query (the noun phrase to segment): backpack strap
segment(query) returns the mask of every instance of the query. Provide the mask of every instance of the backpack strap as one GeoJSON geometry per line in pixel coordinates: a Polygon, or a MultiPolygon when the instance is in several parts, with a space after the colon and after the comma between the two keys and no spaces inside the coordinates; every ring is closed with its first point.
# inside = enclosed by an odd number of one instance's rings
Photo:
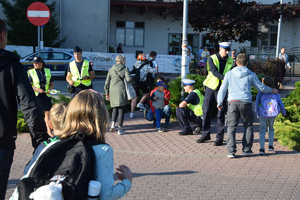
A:
{"type": "MultiPolygon", "coordinates": [[[[117,71],[113,70],[123,82],[125,78],[121,77],[118,73],[117,71]]],[[[122,67],[121,71],[123,69],[122,67]]]]}

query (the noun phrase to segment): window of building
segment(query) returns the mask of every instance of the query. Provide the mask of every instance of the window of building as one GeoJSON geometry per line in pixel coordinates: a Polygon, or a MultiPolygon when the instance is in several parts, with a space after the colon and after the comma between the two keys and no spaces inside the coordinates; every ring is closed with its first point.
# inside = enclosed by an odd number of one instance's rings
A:
{"type": "Polygon", "coordinates": [[[262,38],[257,40],[256,37],[252,42],[251,40],[251,45],[252,47],[261,46],[269,47],[276,46],[277,42],[277,38],[278,26],[276,25],[274,26],[269,26],[267,29],[265,26],[261,26],[260,28],[262,33],[262,38]]]}
{"type": "Polygon", "coordinates": [[[144,22],[140,22],[124,21],[117,21],[116,24],[116,44],[121,43],[125,46],[137,46],[141,47],[144,46],[144,22]]]}

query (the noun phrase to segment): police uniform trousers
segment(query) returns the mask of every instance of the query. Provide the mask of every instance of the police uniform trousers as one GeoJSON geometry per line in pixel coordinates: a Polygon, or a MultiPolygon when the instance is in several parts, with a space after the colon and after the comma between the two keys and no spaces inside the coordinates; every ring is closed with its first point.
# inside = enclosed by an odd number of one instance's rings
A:
{"type": "Polygon", "coordinates": [[[200,116],[196,116],[193,111],[189,110],[189,109],[177,107],[176,110],[176,116],[179,123],[180,127],[183,132],[192,132],[195,128],[196,127],[200,127],[201,129],[202,121],[202,120],[200,116]]]}
{"type": "MultiPolygon", "coordinates": [[[[203,134],[200,136],[206,139],[210,139],[210,132],[211,118],[211,114],[216,107],[217,103],[217,99],[218,91],[220,86],[216,89],[218,90],[213,90],[207,87],[206,86],[204,100],[202,110],[203,108],[203,120],[201,132],[203,134]]],[[[226,98],[227,100],[227,94],[226,94],[221,111],[219,110],[218,109],[217,120],[217,130],[216,141],[223,141],[224,137],[225,120],[225,116],[227,109],[227,101],[225,101],[226,98]]]]}

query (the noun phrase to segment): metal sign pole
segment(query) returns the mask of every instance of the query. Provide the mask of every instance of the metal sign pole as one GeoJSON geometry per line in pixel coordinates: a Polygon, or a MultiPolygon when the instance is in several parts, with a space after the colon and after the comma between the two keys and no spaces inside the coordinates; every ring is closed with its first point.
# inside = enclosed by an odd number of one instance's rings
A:
{"type": "Polygon", "coordinates": [[[40,58],[40,26],[38,26],[38,55],[40,58]]]}

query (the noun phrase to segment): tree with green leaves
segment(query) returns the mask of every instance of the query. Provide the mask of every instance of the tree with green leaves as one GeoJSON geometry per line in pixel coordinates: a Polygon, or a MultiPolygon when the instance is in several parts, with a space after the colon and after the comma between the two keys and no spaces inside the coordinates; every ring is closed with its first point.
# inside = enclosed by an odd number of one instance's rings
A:
{"type": "MultiPolygon", "coordinates": [[[[6,22],[8,26],[8,44],[18,45],[33,46],[38,46],[38,40],[37,42],[38,35],[37,26],[31,24],[27,18],[26,12],[28,7],[31,3],[36,2],[35,0],[0,0],[2,7],[4,13],[6,17],[6,22]]],[[[59,47],[64,40],[65,42],[65,38],[59,42],[60,29],[57,20],[57,15],[55,12],[56,2],[50,3],[52,4],[47,4],[47,0],[40,0],[38,1],[44,3],[50,8],[50,15],[51,15],[50,19],[43,30],[43,34],[44,46],[53,47],[59,47]]]]}
{"type": "MultiPolygon", "coordinates": [[[[278,4],[266,5],[252,1],[253,2],[246,2],[242,0],[189,0],[188,9],[188,22],[194,29],[194,31],[199,32],[206,31],[210,32],[210,36],[217,41],[233,41],[241,43],[251,40],[256,37],[261,38],[263,33],[258,29],[259,25],[263,25],[267,27],[272,23],[278,20],[281,14],[289,20],[291,19],[293,12],[293,6],[285,4],[278,4]]],[[[178,1],[170,8],[166,10],[165,17],[168,15],[172,15],[175,20],[182,20],[183,12],[183,1],[178,1]]]]}

